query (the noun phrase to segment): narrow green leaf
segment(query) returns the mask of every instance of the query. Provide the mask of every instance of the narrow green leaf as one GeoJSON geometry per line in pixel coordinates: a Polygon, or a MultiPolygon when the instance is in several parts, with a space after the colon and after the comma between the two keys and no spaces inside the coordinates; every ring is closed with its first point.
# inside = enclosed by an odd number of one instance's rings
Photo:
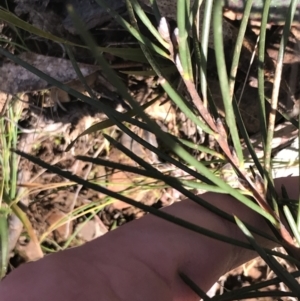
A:
{"type": "Polygon", "coordinates": [[[168,49],[168,43],[162,38],[157,30],[147,16],[144,11],[141,7],[137,0],[130,0],[134,9],[134,10],[141,20],[147,29],[151,32],[154,37],[164,48],[168,49]]]}
{"type": "Polygon", "coordinates": [[[291,0],[288,12],[286,17],[286,21],[284,26],[279,48],[278,53],[274,78],[272,94],[271,105],[271,111],[269,115],[267,136],[264,161],[264,166],[267,173],[271,176],[271,172],[272,142],[274,135],[275,122],[276,116],[276,112],[278,104],[278,99],[281,80],[282,71],[283,65],[284,54],[290,32],[291,25],[293,21],[297,6],[298,0],[291,0]]]}
{"type": "Polygon", "coordinates": [[[179,53],[180,61],[182,69],[182,77],[186,80],[193,81],[192,69],[191,64],[191,56],[190,51],[188,45],[188,34],[190,30],[189,22],[190,4],[190,0],[177,0],[177,14],[178,36],[178,41],[179,53]]]}
{"type": "Polygon", "coordinates": [[[60,38],[52,34],[34,26],[26,22],[19,18],[15,15],[10,12],[7,11],[0,8],[0,19],[1,19],[6,22],[26,31],[43,38],[48,39],[54,42],[65,44],[68,44],[72,46],[77,46],[81,47],[80,45],[70,42],[65,39],[60,38]]]}
{"type": "Polygon", "coordinates": [[[229,85],[226,67],[224,52],[224,45],[222,27],[222,10],[224,1],[220,0],[221,1],[215,1],[214,16],[213,15],[214,35],[214,40],[216,59],[218,74],[225,112],[226,123],[229,129],[235,150],[238,159],[240,164],[243,164],[243,153],[239,137],[235,119],[234,112],[232,109],[232,100],[230,97],[229,85]]]}
{"type": "Polygon", "coordinates": [[[8,249],[8,242],[9,238],[8,233],[8,220],[7,222],[8,216],[8,211],[3,208],[0,208],[0,279],[1,279],[6,276],[7,270],[7,266],[9,258],[8,249]]]}
{"type": "MultiPolygon", "coordinates": [[[[209,41],[211,26],[211,21],[213,4],[213,0],[206,0],[205,3],[204,14],[202,30],[201,35],[201,47],[200,45],[201,57],[200,78],[202,96],[204,104],[206,104],[206,106],[208,102],[207,93],[207,71],[208,51],[209,41]]],[[[198,21],[201,22],[201,20],[198,21]]]]}
{"type": "Polygon", "coordinates": [[[269,15],[269,11],[271,0],[265,0],[263,5],[263,9],[261,23],[259,38],[258,58],[259,62],[258,69],[258,86],[259,102],[260,108],[259,112],[260,116],[260,123],[262,136],[262,140],[263,146],[265,146],[267,137],[267,123],[266,119],[265,98],[265,84],[264,86],[265,81],[264,66],[263,62],[265,61],[265,53],[266,33],[266,29],[269,15]]]}
{"type": "Polygon", "coordinates": [[[229,81],[229,86],[230,98],[233,99],[235,82],[239,64],[240,57],[244,39],[245,34],[248,23],[248,20],[250,15],[253,2],[253,0],[247,0],[244,10],[242,19],[238,33],[234,50],[233,54],[234,53],[231,66],[229,81]]]}
{"type": "Polygon", "coordinates": [[[283,208],[287,221],[291,229],[298,244],[299,246],[300,244],[300,234],[297,228],[297,227],[296,223],[288,206],[284,205],[283,208]]]}

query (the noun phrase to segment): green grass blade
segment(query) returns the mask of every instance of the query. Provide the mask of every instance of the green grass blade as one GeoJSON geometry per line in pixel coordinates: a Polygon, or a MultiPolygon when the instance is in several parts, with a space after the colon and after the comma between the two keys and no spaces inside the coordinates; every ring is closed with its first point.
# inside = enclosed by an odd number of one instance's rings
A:
{"type": "Polygon", "coordinates": [[[263,11],[262,15],[260,32],[259,37],[258,58],[259,62],[258,69],[258,90],[260,110],[259,109],[260,118],[260,122],[262,137],[262,141],[264,147],[266,142],[267,136],[267,123],[266,119],[265,98],[265,89],[264,85],[265,79],[264,71],[265,53],[266,33],[266,29],[269,15],[269,11],[271,0],[265,0],[263,6],[263,11]]]}
{"type": "Polygon", "coordinates": [[[233,99],[236,76],[238,69],[239,62],[242,48],[245,34],[253,2],[253,0],[247,0],[244,10],[243,15],[235,45],[231,68],[230,72],[229,85],[230,98],[233,99]]]}
{"type": "MultiPolygon", "coordinates": [[[[10,161],[9,159],[10,167],[10,198],[13,199],[16,197],[17,191],[17,184],[18,168],[19,160],[18,156],[14,155],[10,152],[10,161]]],[[[18,129],[16,125],[17,124],[10,123],[8,126],[8,130],[10,138],[9,145],[13,148],[17,147],[18,141],[18,129]]],[[[16,105],[21,103],[15,103],[15,105],[8,108],[9,114],[10,119],[16,122],[17,123],[19,118],[21,114],[16,105]]]]}
{"type": "Polygon", "coordinates": [[[211,20],[213,4],[213,0],[207,0],[205,3],[204,14],[202,30],[201,37],[201,49],[200,47],[201,55],[200,80],[202,96],[204,104],[207,105],[208,101],[207,94],[207,71],[208,49],[209,41],[211,26],[211,20]]]}
{"type": "Polygon", "coordinates": [[[190,0],[177,0],[177,14],[178,36],[178,40],[179,54],[181,66],[182,70],[181,69],[181,74],[184,80],[193,81],[193,77],[191,63],[191,54],[189,50],[188,43],[189,38],[188,34],[190,30],[189,22],[190,4],[190,0]]]}
{"type": "Polygon", "coordinates": [[[0,19],[21,29],[43,38],[48,39],[52,41],[57,43],[68,44],[72,46],[80,46],[80,45],[70,42],[65,39],[60,38],[50,33],[36,27],[26,22],[19,18],[15,15],[10,12],[7,11],[0,8],[0,19]]]}
{"type": "Polygon", "coordinates": [[[34,244],[36,251],[36,256],[40,258],[44,257],[43,256],[43,253],[40,246],[37,236],[37,235],[30,221],[28,216],[17,204],[12,201],[11,202],[11,208],[14,214],[19,218],[27,232],[31,240],[34,244]]]}
{"type": "Polygon", "coordinates": [[[8,217],[8,213],[7,209],[1,208],[0,209],[0,279],[1,279],[6,276],[7,270],[7,265],[9,260],[8,247],[8,242],[9,238],[8,231],[8,220],[7,222],[8,217]]]}
{"type": "Polygon", "coordinates": [[[224,54],[224,47],[222,29],[222,15],[223,1],[220,0],[215,2],[214,14],[213,18],[214,32],[214,41],[217,67],[220,85],[225,111],[225,115],[226,123],[229,129],[235,150],[240,164],[243,164],[243,154],[235,119],[234,112],[232,108],[232,101],[230,98],[230,93],[228,83],[228,79],[224,54]]]}
{"type": "Polygon", "coordinates": [[[169,45],[168,44],[161,36],[157,30],[149,19],[140,5],[137,1],[138,0],[131,0],[132,5],[136,13],[145,26],[151,33],[154,37],[164,48],[168,49],[169,45]]]}
{"type": "Polygon", "coordinates": [[[296,240],[299,246],[300,244],[300,234],[297,228],[297,226],[290,210],[288,206],[284,205],[286,206],[283,206],[283,210],[285,214],[285,216],[289,225],[290,226],[296,240]]]}
{"type": "Polygon", "coordinates": [[[276,68],[274,78],[271,103],[271,111],[269,115],[267,136],[265,152],[264,165],[266,172],[271,173],[272,139],[273,141],[275,123],[276,113],[278,102],[279,92],[283,65],[283,61],[285,49],[287,44],[291,26],[295,13],[298,1],[296,0],[292,0],[287,14],[282,37],[281,36],[280,46],[278,51],[278,55],[276,68]]]}
{"type": "MultiPolygon", "coordinates": [[[[162,86],[169,96],[176,104],[188,118],[192,120],[197,125],[206,132],[212,135],[215,135],[211,129],[212,128],[207,125],[192,112],[192,109],[187,106],[185,101],[183,101],[176,91],[169,83],[165,77],[160,69],[159,65],[155,60],[153,56],[146,46],[142,44],[140,44],[141,47],[144,53],[153,69],[156,73],[161,79],[160,81],[162,86]]],[[[136,28],[137,31],[139,29],[138,28],[133,16],[131,14],[131,17],[133,24],[136,28]]],[[[127,5],[130,6],[130,3],[127,5]]],[[[192,81],[187,81],[190,82],[192,81]]]]}

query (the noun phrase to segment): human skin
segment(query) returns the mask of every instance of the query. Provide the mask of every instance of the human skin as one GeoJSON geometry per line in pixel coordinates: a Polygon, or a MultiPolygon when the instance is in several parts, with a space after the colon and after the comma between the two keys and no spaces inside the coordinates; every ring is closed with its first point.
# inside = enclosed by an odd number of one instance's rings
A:
{"type": "MultiPolygon", "coordinates": [[[[181,227],[151,215],[147,216],[127,224],[81,247],[71,249],[48,256],[41,260],[24,265],[14,271],[0,283],[0,291],[1,301],[55,301],[82,301],[119,301],[123,300],[138,301],[195,301],[200,299],[178,276],[179,271],[185,273],[205,291],[223,274],[235,267],[257,256],[255,252],[224,243],[181,227]]],[[[221,218],[189,200],[185,200],[163,209],[166,212],[213,231],[243,241],[247,241],[236,225],[221,218]]],[[[264,219],[228,195],[208,193],[200,196],[228,213],[237,215],[240,219],[260,229],[264,229],[270,233],[264,219]]],[[[286,187],[290,198],[297,199],[299,192],[299,178],[285,178],[276,180],[275,184],[278,191],[283,183],[286,187]]],[[[266,247],[274,247],[275,243],[256,237],[266,247]]]]}

